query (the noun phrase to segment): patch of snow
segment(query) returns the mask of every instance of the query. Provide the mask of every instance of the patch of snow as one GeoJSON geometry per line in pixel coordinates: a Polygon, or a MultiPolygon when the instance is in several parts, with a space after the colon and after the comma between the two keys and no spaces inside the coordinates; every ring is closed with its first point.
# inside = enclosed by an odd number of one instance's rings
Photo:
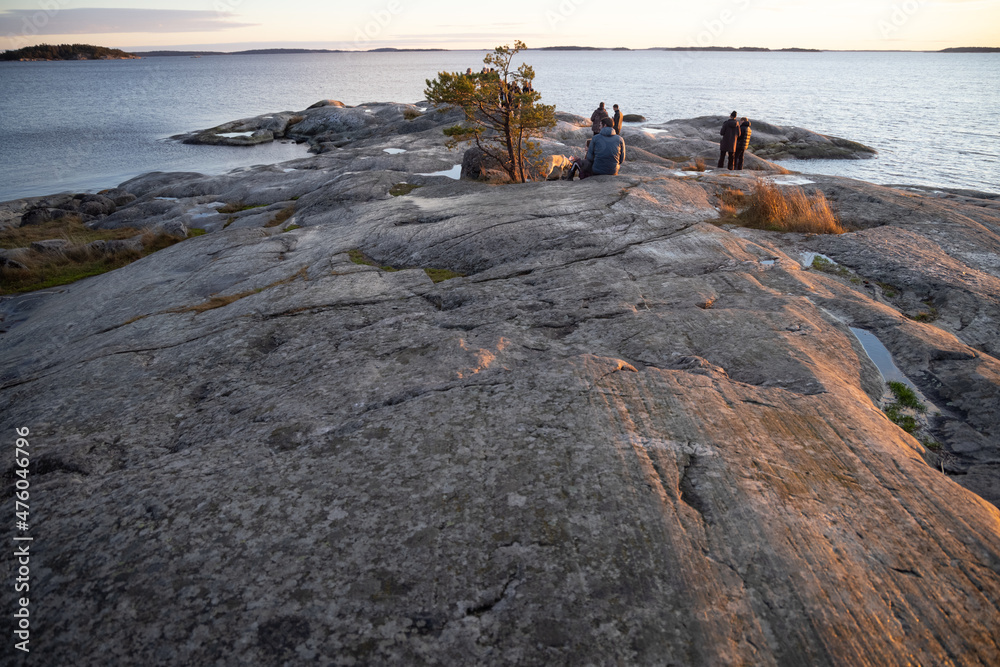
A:
{"type": "Polygon", "coordinates": [[[405,149],[395,148],[387,148],[383,149],[386,153],[395,155],[396,154],[401,154],[407,152],[405,149]]]}
{"type": "Polygon", "coordinates": [[[251,137],[254,133],[251,131],[244,132],[238,132],[222,133],[218,133],[217,136],[226,138],[247,137],[251,137]]]}
{"type": "Polygon", "coordinates": [[[675,171],[670,173],[678,177],[687,178],[696,177],[700,176],[703,172],[693,171],[675,171]]]}
{"type": "Polygon", "coordinates": [[[284,168],[282,171],[285,173],[289,173],[294,172],[299,170],[295,168],[284,168]]]}

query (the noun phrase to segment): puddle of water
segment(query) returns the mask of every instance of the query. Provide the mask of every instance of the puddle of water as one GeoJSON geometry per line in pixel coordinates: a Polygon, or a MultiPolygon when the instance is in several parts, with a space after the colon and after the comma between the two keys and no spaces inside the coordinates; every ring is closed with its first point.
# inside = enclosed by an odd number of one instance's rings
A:
{"type": "Polygon", "coordinates": [[[385,152],[392,155],[405,153],[407,149],[393,148],[385,148],[384,151],[385,152]]]}
{"type": "Polygon", "coordinates": [[[430,176],[446,176],[453,179],[458,180],[460,179],[461,171],[461,164],[456,164],[452,169],[429,173],[422,173],[417,175],[430,176]]]}
{"type": "Polygon", "coordinates": [[[254,134],[251,130],[246,132],[240,132],[220,133],[216,136],[227,138],[244,137],[250,137],[254,134]]]}
{"type": "Polygon", "coordinates": [[[678,177],[689,178],[695,178],[701,175],[704,172],[690,171],[675,171],[671,174],[678,177]]]}
{"type": "Polygon", "coordinates": [[[834,265],[838,264],[829,257],[821,253],[811,252],[804,252],[801,256],[801,262],[802,266],[807,268],[811,266],[816,257],[820,257],[834,265]]]}
{"type": "Polygon", "coordinates": [[[194,221],[218,215],[221,215],[216,211],[212,211],[210,212],[203,212],[195,213],[191,215],[191,220],[194,221]]]}
{"type": "Polygon", "coordinates": [[[781,185],[803,185],[815,183],[816,182],[803,176],[793,175],[779,175],[773,177],[774,182],[781,185]]]}
{"type": "Polygon", "coordinates": [[[154,197],[154,200],[169,201],[176,201],[179,199],[175,197],[163,197],[157,196],[159,197],[154,197]]]}
{"type": "Polygon", "coordinates": [[[662,133],[669,133],[669,131],[664,129],[647,127],[639,128],[641,131],[655,134],[662,133]]]}
{"type": "Polygon", "coordinates": [[[289,173],[293,172],[298,171],[298,169],[292,168],[284,168],[282,171],[285,173],[289,173]]]}
{"type": "Polygon", "coordinates": [[[760,264],[767,266],[771,266],[775,265],[776,261],[776,260],[772,259],[768,259],[766,260],[760,260],[760,264]]]}
{"type": "Polygon", "coordinates": [[[861,343],[865,351],[881,373],[886,382],[894,381],[901,382],[913,389],[917,390],[916,386],[903,374],[893,362],[891,353],[887,349],[875,335],[866,330],[850,327],[851,332],[856,336],[861,343]]]}

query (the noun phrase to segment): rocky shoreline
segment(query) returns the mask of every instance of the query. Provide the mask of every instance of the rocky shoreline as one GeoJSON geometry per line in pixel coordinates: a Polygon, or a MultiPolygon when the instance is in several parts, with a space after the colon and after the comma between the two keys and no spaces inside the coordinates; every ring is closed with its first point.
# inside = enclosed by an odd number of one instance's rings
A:
{"type": "MultiPolygon", "coordinates": [[[[47,291],[0,298],[0,401],[3,429],[30,427],[38,568],[32,591],[39,653],[54,662],[409,664],[995,664],[1000,658],[1000,336],[1000,198],[979,193],[882,186],[836,177],[790,174],[767,160],[783,153],[871,155],[843,140],[757,122],[746,172],[693,168],[717,160],[717,118],[625,126],[629,157],[618,177],[502,185],[457,178],[463,155],[447,150],[443,133],[461,114],[420,104],[343,105],[327,101],[305,110],[244,119],[180,138],[201,143],[308,141],[315,155],[291,162],[240,169],[222,176],[151,172],[90,200],[66,195],[0,204],[0,227],[75,212],[91,226],[207,231],[113,272],[47,291]],[[841,235],[782,234],[717,223],[724,198],[760,178],[821,191],[851,232],[841,235]],[[884,379],[851,328],[874,334],[927,403],[917,438],[889,420],[884,379]]],[[[546,155],[581,155],[590,131],[580,117],[562,114],[541,143],[546,155]]]]}

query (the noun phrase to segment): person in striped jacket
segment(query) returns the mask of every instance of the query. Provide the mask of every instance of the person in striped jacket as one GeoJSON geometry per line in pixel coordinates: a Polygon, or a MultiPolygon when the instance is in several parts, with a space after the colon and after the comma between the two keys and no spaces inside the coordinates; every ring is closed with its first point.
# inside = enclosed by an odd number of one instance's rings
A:
{"type": "Polygon", "coordinates": [[[734,169],[739,170],[743,170],[744,154],[748,147],[751,134],[751,121],[746,117],[742,117],[740,124],[740,133],[737,142],[734,163],[734,169]]]}

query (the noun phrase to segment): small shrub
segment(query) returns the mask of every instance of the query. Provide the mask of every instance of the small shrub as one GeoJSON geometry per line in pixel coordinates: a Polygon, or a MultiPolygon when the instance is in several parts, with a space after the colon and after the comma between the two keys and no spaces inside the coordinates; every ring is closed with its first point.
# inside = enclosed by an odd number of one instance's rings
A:
{"type": "Polygon", "coordinates": [[[700,158],[696,158],[692,164],[688,164],[682,167],[681,171],[689,171],[702,172],[706,171],[706,165],[704,159],[700,158]]]}
{"type": "Polygon", "coordinates": [[[836,220],[822,192],[818,190],[811,197],[806,195],[802,189],[797,187],[788,187],[784,191],[772,181],[767,179],[758,179],[752,187],[747,208],[737,216],[746,227],[784,232],[840,234],[846,231],[836,220]]]}
{"type": "Polygon", "coordinates": [[[413,120],[419,117],[423,114],[415,109],[408,108],[403,110],[403,115],[404,119],[409,120],[413,120]]]}

